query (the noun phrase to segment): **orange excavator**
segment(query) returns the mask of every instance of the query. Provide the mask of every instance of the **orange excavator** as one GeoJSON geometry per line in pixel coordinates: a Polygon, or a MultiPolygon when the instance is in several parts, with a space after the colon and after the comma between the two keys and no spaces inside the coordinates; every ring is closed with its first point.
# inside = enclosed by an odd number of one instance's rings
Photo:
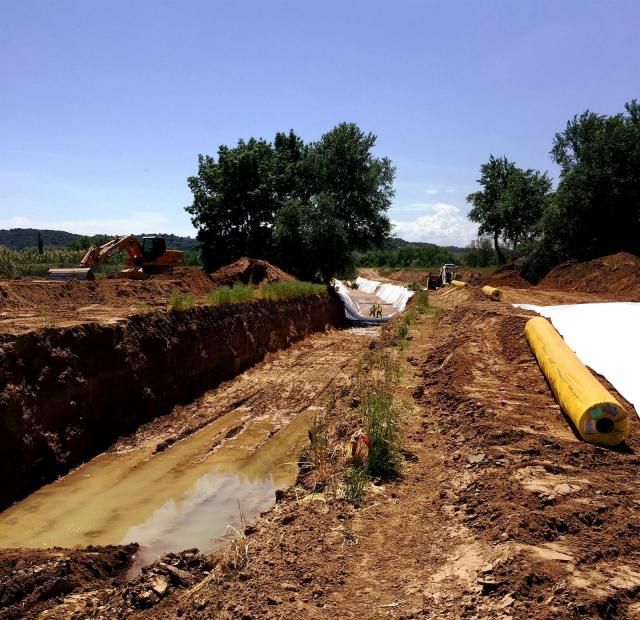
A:
{"type": "Polygon", "coordinates": [[[77,268],[49,269],[48,280],[93,280],[95,276],[93,269],[99,264],[121,251],[126,251],[129,255],[128,268],[118,273],[118,277],[138,279],[143,279],[152,274],[164,273],[184,264],[184,254],[181,250],[166,250],[166,240],[162,237],[147,236],[143,238],[142,245],[134,235],[128,235],[115,238],[101,246],[92,246],[86,253],[77,268]]]}

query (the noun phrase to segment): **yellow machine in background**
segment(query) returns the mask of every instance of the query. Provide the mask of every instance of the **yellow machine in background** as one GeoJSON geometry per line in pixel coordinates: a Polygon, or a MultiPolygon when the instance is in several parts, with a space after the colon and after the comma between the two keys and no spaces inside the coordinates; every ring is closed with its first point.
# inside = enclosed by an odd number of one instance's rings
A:
{"type": "Polygon", "coordinates": [[[94,280],[93,268],[119,252],[124,251],[129,254],[128,267],[117,275],[124,278],[142,279],[147,277],[151,274],[163,273],[169,271],[175,267],[184,265],[184,252],[176,250],[167,250],[164,237],[144,236],[142,246],[135,236],[129,235],[115,238],[101,246],[93,246],[88,250],[77,268],[50,269],[48,273],[48,280],[94,280]]]}

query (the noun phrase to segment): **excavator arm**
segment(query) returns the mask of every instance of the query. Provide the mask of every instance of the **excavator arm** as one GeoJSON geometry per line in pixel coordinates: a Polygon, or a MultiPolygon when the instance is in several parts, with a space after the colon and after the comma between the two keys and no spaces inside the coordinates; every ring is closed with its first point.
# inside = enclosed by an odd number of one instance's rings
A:
{"type": "Polygon", "coordinates": [[[121,251],[126,251],[130,257],[130,264],[133,266],[142,266],[143,258],[142,249],[137,239],[132,235],[117,237],[101,246],[92,246],[87,252],[80,262],[79,268],[92,268],[105,261],[112,256],[121,251]]]}

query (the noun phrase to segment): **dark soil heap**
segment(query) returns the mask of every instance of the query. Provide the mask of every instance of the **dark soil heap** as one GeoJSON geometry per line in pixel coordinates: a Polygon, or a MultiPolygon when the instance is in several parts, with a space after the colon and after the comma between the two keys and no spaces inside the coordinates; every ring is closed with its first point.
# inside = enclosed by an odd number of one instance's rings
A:
{"type": "Polygon", "coordinates": [[[488,278],[487,283],[488,284],[495,287],[506,286],[516,288],[529,288],[533,285],[523,277],[515,264],[510,263],[500,267],[488,278]]]}
{"type": "Polygon", "coordinates": [[[211,280],[217,285],[221,286],[223,285],[230,286],[236,284],[255,284],[270,283],[282,281],[291,281],[296,279],[293,276],[264,260],[242,257],[233,263],[222,267],[210,275],[211,280]]]}
{"type": "Polygon", "coordinates": [[[540,284],[541,288],[572,291],[590,292],[604,294],[611,298],[625,301],[640,301],[640,258],[625,252],[621,252],[616,254],[581,263],[574,261],[561,264],[550,271],[540,284]]]}

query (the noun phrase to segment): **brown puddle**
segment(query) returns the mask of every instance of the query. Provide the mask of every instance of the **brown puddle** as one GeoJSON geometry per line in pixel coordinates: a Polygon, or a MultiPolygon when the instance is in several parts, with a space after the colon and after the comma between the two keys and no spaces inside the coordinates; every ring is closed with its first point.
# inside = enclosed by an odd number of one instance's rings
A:
{"type": "Polygon", "coordinates": [[[142,546],[135,563],[137,568],[152,561],[163,553],[197,547],[204,552],[212,551],[230,526],[241,527],[241,511],[246,519],[251,519],[274,504],[276,489],[289,487],[296,480],[298,455],[306,440],[310,420],[316,408],[309,408],[291,420],[273,411],[269,416],[253,417],[249,408],[237,408],[191,436],[154,455],[147,450],[101,455],[57,481],[42,488],[0,514],[0,547],[67,547],[137,542],[142,546]]]}

